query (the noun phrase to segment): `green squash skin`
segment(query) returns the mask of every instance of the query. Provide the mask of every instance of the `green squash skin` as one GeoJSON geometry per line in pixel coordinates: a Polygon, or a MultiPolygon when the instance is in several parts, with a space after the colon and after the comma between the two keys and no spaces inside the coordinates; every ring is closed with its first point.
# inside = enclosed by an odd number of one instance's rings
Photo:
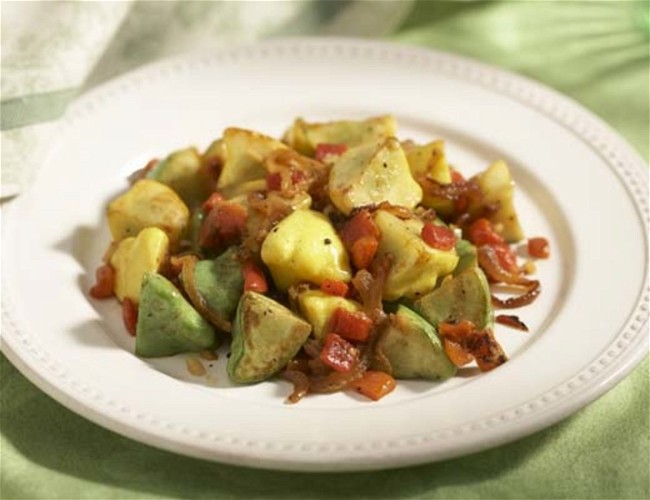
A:
{"type": "Polygon", "coordinates": [[[456,251],[459,257],[459,261],[453,272],[453,276],[457,276],[465,270],[465,269],[477,267],[478,265],[477,249],[473,244],[468,241],[463,239],[459,239],[456,244],[456,251]]]}
{"type": "Polygon", "coordinates": [[[211,194],[210,180],[202,169],[202,160],[197,150],[192,147],[186,149],[175,151],[161,161],[147,174],[147,178],[155,180],[167,185],[174,190],[190,209],[199,205],[211,194]]]}
{"type": "Polygon", "coordinates": [[[456,322],[464,320],[471,321],[480,331],[493,326],[493,313],[490,289],[486,278],[482,270],[478,267],[470,267],[453,277],[444,281],[438,288],[428,294],[413,302],[414,309],[435,327],[442,322],[456,322]]]}
{"type": "Polygon", "coordinates": [[[382,359],[388,360],[393,376],[397,379],[411,379],[444,380],[456,374],[456,367],[446,356],[442,343],[437,334],[435,328],[423,318],[405,306],[399,306],[395,314],[390,317],[390,323],[387,329],[383,331],[377,342],[376,348],[382,359]]]}
{"type": "Polygon", "coordinates": [[[242,271],[243,265],[238,257],[236,247],[231,247],[214,260],[204,260],[197,262],[194,271],[195,288],[204,299],[208,308],[215,314],[226,321],[230,321],[235,314],[243,289],[244,281],[242,271]]]}
{"type": "Polygon", "coordinates": [[[242,384],[258,382],[267,379],[283,368],[295,355],[307,339],[311,331],[311,325],[294,314],[287,308],[271,299],[255,292],[248,291],[243,294],[238,307],[232,335],[231,351],[227,366],[227,371],[232,381],[242,384]]]}
{"type": "Polygon", "coordinates": [[[149,273],[144,276],[141,292],[138,319],[136,329],[136,339],[135,354],[140,357],[161,357],[188,352],[195,352],[218,347],[218,341],[214,329],[183,297],[173,284],[161,275],[154,273],[149,273]]]}

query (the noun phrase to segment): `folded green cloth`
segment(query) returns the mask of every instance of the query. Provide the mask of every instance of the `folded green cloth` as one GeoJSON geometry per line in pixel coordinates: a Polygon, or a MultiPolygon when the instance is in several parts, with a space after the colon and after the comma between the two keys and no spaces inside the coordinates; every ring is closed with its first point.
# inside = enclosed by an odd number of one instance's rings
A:
{"type": "MultiPolygon", "coordinates": [[[[464,54],[527,74],[577,99],[617,129],[648,159],[649,34],[647,1],[372,2],[310,0],[301,2],[85,2],[2,3],[2,192],[23,189],[37,172],[39,158],[71,98],[107,79],[163,56],[270,36],[303,34],[375,36],[464,54]]],[[[160,451],[116,435],[68,411],[30,384],[4,357],[0,356],[0,498],[577,498],[650,498],[650,450],[649,363],[647,359],[623,382],[594,403],[555,426],[514,443],[466,457],[404,469],[354,474],[294,474],[241,468],[192,459],[160,451]]]]}

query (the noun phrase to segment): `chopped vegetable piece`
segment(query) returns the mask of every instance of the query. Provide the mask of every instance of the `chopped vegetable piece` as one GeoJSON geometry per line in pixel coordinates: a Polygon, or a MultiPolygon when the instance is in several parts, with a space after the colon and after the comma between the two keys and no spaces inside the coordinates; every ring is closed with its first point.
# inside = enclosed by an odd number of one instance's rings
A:
{"type": "Polygon", "coordinates": [[[114,296],[115,276],[115,270],[111,265],[106,264],[97,268],[95,275],[96,275],[96,283],[91,288],[89,292],[92,297],[98,299],[106,299],[114,296]]]}
{"type": "Polygon", "coordinates": [[[379,243],[380,231],[371,216],[368,210],[361,210],[352,217],[343,227],[340,233],[347,250],[350,252],[352,262],[357,269],[364,269],[369,267],[376,253],[379,243]]]}
{"type": "Polygon", "coordinates": [[[249,260],[244,265],[243,271],[244,283],[244,291],[254,291],[263,294],[268,291],[268,285],[264,273],[254,262],[249,260]]]}
{"type": "Polygon", "coordinates": [[[330,333],[325,337],[325,341],[319,357],[322,362],[337,372],[347,372],[353,369],[359,360],[359,351],[350,343],[335,333],[330,333]]]}
{"type": "Polygon", "coordinates": [[[315,154],[315,160],[322,161],[329,156],[339,156],[347,151],[348,147],[346,144],[338,144],[320,143],[316,145],[315,154]]]}
{"type": "Polygon", "coordinates": [[[218,203],[224,201],[224,197],[221,193],[215,192],[210,195],[207,200],[203,203],[202,208],[204,214],[208,214],[218,203]]]}
{"type": "Polygon", "coordinates": [[[438,326],[439,332],[443,337],[452,339],[452,340],[457,342],[461,339],[467,336],[476,330],[476,326],[472,321],[466,320],[462,320],[458,322],[441,322],[438,326]]]}
{"type": "Polygon", "coordinates": [[[172,249],[177,247],[189,224],[190,212],[183,200],[168,186],[157,181],[149,179],[143,179],[136,182],[127,192],[110,202],[107,209],[107,216],[110,230],[114,241],[118,242],[128,237],[135,237],[143,228],[156,227],[167,233],[172,249]]]}
{"type": "Polygon", "coordinates": [[[282,176],[280,172],[273,172],[266,175],[266,181],[267,189],[271,191],[280,191],[282,188],[282,176]]]}
{"type": "Polygon", "coordinates": [[[502,268],[508,272],[516,275],[520,273],[517,263],[516,255],[509,245],[503,244],[488,245],[493,248],[497,258],[502,268]]]}
{"type": "Polygon", "coordinates": [[[474,357],[458,343],[451,340],[447,338],[443,338],[443,345],[445,353],[451,362],[457,367],[461,367],[473,361],[474,357]]]}
{"type": "Polygon", "coordinates": [[[293,212],[277,224],[265,238],[261,250],[261,259],[269,269],[276,285],[281,290],[285,290],[292,286],[305,281],[319,285],[327,278],[346,282],[350,280],[351,274],[347,253],[330,220],[320,212],[300,209],[293,212]]]}
{"type": "Polygon", "coordinates": [[[528,326],[520,320],[518,316],[512,315],[497,315],[495,319],[497,323],[499,323],[512,328],[524,331],[528,331],[528,326]]]}
{"type": "Polygon", "coordinates": [[[453,231],[444,226],[440,226],[430,223],[426,223],[422,228],[421,235],[423,240],[431,247],[441,250],[450,250],[455,247],[456,241],[453,231]]]}
{"type": "Polygon", "coordinates": [[[367,370],[362,377],[352,381],[349,385],[357,392],[375,401],[379,400],[394,390],[396,386],[396,382],[394,378],[388,374],[380,371],[367,370]]]}
{"type": "Polygon", "coordinates": [[[537,237],[528,239],[528,252],[531,257],[541,259],[547,259],[550,255],[550,249],[549,244],[547,239],[542,237],[537,237]]]}
{"type": "Polygon", "coordinates": [[[487,244],[492,245],[500,245],[505,243],[505,241],[494,229],[494,228],[488,219],[480,218],[473,222],[469,229],[469,240],[476,245],[479,246],[487,244]]]}
{"type": "Polygon", "coordinates": [[[237,383],[251,383],[266,379],[278,372],[295,356],[307,339],[311,330],[310,325],[283,305],[263,295],[250,291],[245,291],[239,303],[232,333],[231,353],[227,365],[227,371],[231,380],[237,383]]]}
{"type": "Polygon", "coordinates": [[[298,303],[300,311],[303,316],[313,327],[313,336],[321,341],[328,332],[327,327],[331,317],[337,308],[343,308],[350,311],[357,311],[361,310],[361,306],[357,302],[341,297],[328,294],[318,290],[309,290],[299,294],[298,303]]]}
{"type": "Polygon", "coordinates": [[[453,376],[456,372],[455,366],[448,360],[444,352],[441,341],[432,325],[419,315],[405,306],[399,305],[394,314],[389,315],[386,327],[382,329],[376,342],[374,352],[376,358],[370,368],[387,372],[397,379],[414,379],[443,380],[453,376]]]}
{"type": "Polygon", "coordinates": [[[188,303],[175,286],[161,275],[153,273],[146,273],[143,279],[141,299],[139,306],[135,352],[138,357],[160,357],[189,352],[200,352],[207,349],[214,349],[218,347],[218,339],[212,326],[188,303]]]}
{"type": "Polygon", "coordinates": [[[199,236],[199,243],[202,248],[216,248],[235,244],[241,237],[245,229],[248,214],[246,208],[236,203],[225,201],[221,201],[216,203],[204,219],[201,225],[199,236]]]}
{"type": "Polygon", "coordinates": [[[136,330],[138,315],[138,306],[130,299],[126,298],[122,304],[122,311],[123,321],[128,332],[131,336],[136,336],[136,330]]]}
{"type": "Polygon", "coordinates": [[[330,330],[335,333],[348,340],[363,342],[367,341],[373,324],[371,319],[367,315],[362,312],[352,312],[339,307],[333,313],[330,323],[330,330]]]}
{"type": "Polygon", "coordinates": [[[332,295],[341,297],[345,297],[348,293],[349,287],[345,282],[336,280],[326,279],[321,284],[320,290],[326,293],[332,295]]]}

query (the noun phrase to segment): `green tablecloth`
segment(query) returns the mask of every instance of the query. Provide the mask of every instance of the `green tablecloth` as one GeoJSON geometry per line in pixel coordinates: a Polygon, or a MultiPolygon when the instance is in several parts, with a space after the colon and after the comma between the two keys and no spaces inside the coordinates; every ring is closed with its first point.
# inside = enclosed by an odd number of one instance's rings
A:
{"type": "MultiPolygon", "coordinates": [[[[575,98],[610,123],[647,159],[649,154],[649,2],[600,1],[596,2],[326,2],[315,0],[284,3],[94,3],[2,4],[2,186],[19,190],[31,180],[37,167],[33,160],[35,144],[46,146],[53,122],[77,93],[144,62],[195,48],[282,34],[335,34],[373,36],[461,53],[532,76],[575,98]]],[[[194,460],[144,446],[96,426],[62,407],[30,384],[4,357],[0,357],[0,498],[14,498],[650,498],[649,401],[649,364],[647,358],[626,380],[596,402],[556,426],[512,444],[470,456],[434,464],[373,473],[335,474],[294,474],[246,469],[194,460]]]]}

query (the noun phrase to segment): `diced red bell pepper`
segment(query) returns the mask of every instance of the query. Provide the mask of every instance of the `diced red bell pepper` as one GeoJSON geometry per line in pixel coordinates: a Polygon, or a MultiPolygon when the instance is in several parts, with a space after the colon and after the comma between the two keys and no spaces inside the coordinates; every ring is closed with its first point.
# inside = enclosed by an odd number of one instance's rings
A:
{"type": "Polygon", "coordinates": [[[213,192],[208,198],[202,205],[202,209],[205,214],[209,213],[218,203],[224,201],[223,195],[217,192],[213,192]]]}
{"type": "Polygon", "coordinates": [[[138,318],[138,307],[130,298],[125,298],[122,304],[122,315],[124,324],[129,334],[136,337],[136,330],[138,318]]]}
{"type": "Polygon", "coordinates": [[[290,175],[290,177],[292,184],[296,185],[306,180],[307,177],[304,171],[297,169],[292,169],[290,175]]]}
{"type": "Polygon", "coordinates": [[[479,218],[470,225],[469,230],[469,240],[474,244],[478,246],[488,244],[493,245],[504,244],[505,240],[494,230],[494,228],[488,219],[483,218],[479,218]]]}
{"type": "Polygon", "coordinates": [[[476,332],[476,327],[473,322],[467,320],[463,320],[457,323],[445,322],[441,322],[438,326],[438,333],[444,338],[448,338],[455,342],[460,342],[464,338],[475,332],[476,332]]]}
{"type": "Polygon", "coordinates": [[[325,279],[320,287],[321,291],[330,295],[345,297],[347,294],[349,289],[348,285],[344,282],[336,280],[329,279],[325,279]]]}
{"type": "Polygon", "coordinates": [[[331,155],[338,156],[346,152],[348,148],[345,144],[318,143],[315,149],[315,159],[319,161],[323,161],[327,156],[331,155]]]}
{"type": "Polygon", "coordinates": [[[452,168],[450,168],[451,178],[451,182],[454,184],[460,184],[466,181],[465,177],[458,171],[452,168]]]}
{"type": "Polygon", "coordinates": [[[364,269],[369,267],[376,253],[379,243],[380,231],[367,210],[361,210],[346,223],[340,233],[343,242],[351,256],[353,264],[359,269],[364,269]]]}
{"type": "Polygon", "coordinates": [[[346,372],[352,370],[359,360],[359,351],[350,343],[335,333],[330,333],[325,337],[325,341],[319,357],[322,362],[337,372],[346,372]]]}
{"type": "Polygon", "coordinates": [[[444,226],[439,226],[429,222],[424,224],[421,231],[421,237],[430,247],[446,251],[453,249],[456,243],[456,239],[452,230],[444,226]]]}
{"type": "Polygon", "coordinates": [[[262,294],[268,292],[268,286],[266,278],[263,272],[253,261],[249,260],[245,262],[243,269],[244,291],[253,291],[262,294]]]}
{"type": "Polygon", "coordinates": [[[226,201],[220,201],[211,209],[202,222],[199,233],[199,243],[201,247],[208,248],[212,248],[230,245],[236,243],[243,233],[245,229],[247,218],[247,213],[246,208],[239,204],[226,201]]]}
{"type": "Polygon", "coordinates": [[[460,367],[465,365],[469,363],[474,359],[473,356],[458,343],[453,341],[448,338],[443,338],[443,348],[446,354],[449,359],[455,366],[460,367]]]}
{"type": "Polygon", "coordinates": [[[96,274],[96,282],[89,291],[90,296],[97,299],[104,299],[112,297],[114,295],[115,275],[115,270],[111,265],[107,264],[97,267],[96,274]]]}
{"type": "Polygon", "coordinates": [[[359,269],[367,269],[372,262],[376,254],[379,245],[379,241],[377,238],[370,236],[366,236],[354,242],[351,249],[351,256],[353,264],[359,269]]]}
{"type": "Polygon", "coordinates": [[[267,174],[266,179],[266,183],[268,191],[280,191],[282,188],[282,176],[280,172],[275,172],[267,174]]]}
{"type": "Polygon", "coordinates": [[[547,259],[550,255],[550,248],[549,243],[547,239],[542,237],[537,237],[528,239],[528,252],[531,257],[541,259],[547,259]]]}
{"type": "Polygon", "coordinates": [[[350,386],[359,393],[375,401],[380,399],[394,390],[396,386],[396,382],[394,378],[385,372],[367,370],[362,377],[351,382],[350,386]]]}
{"type": "Polygon", "coordinates": [[[332,314],[329,325],[331,331],[348,340],[362,342],[367,341],[373,325],[372,321],[367,315],[362,312],[355,312],[349,311],[343,308],[339,307],[332,314]]]}
{"type": "Polygon", "coordinates": [[[511,273],[519,274],[519,269],[517,265],[517,260],[516,255],[512,249],[508,245],[504,243],[505,244],[494,244],[490,245],[494,250],[500,265],[506,270],[511,273]]]}

